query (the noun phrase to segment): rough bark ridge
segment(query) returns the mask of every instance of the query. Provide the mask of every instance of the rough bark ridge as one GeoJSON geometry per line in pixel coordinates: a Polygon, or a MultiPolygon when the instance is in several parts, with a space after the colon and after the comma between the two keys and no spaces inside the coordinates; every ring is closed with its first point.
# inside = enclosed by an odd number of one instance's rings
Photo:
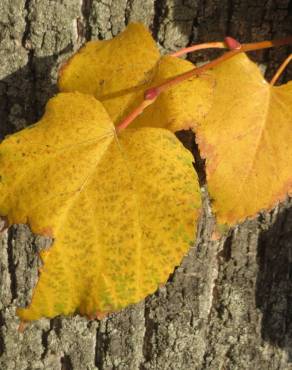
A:
{"type": "MultiPolygon", "coordinates": [[[[228,236],[216,242],[211,241],[210,232],[213,222],[206,197],[204,214],[201,221],[197,243],[163,288],[143,302],[100,322],[90,322],[77,316],[72,318],[43,319],[33,324],[22,334],[17,332],[18,323],[14,307],[26,304],[36,283],[38,262],[36,251],[46,246],[49,241],[34,235],[24,226],[13,227],[1,238],[0,259],[1,297],[0,304],[0,369],[41,369],[98,369],[102,370],[119,369],[292,369],[292,215],[291,200],[279,206],[269,213],[260,214],[255,221],[247,221],[231,230],[228,236]]],[[[54,94],[57,69],[61,62],[83,43],[92,38],[110,38],[120,32],[129,21],[142,21],[150,27],[163,50],[170,51],[194,42],[217,40],[228,34],[243,41],[285,36],[292,33],[292,1],[285,0],[146,0],[63,0],[2,0],[0,12],[0,117],[2,137],[37,120],[43,112],[45,102],[54,94]]],[[[259,63],[271,60],[268,71],[272,71],[288,52],[287,48],[275,51],[266,51],[257,55],[259,63]]],[[[285,74],[291,79],[292,67],[285,74]]]]}

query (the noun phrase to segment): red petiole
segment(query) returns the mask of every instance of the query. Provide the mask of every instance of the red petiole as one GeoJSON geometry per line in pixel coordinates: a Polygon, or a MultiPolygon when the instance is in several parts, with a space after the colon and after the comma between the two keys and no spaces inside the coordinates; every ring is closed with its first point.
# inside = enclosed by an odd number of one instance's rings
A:
{"type": "Polygon", "coordinates": [[[273,86],[277,81],[280,76],[290,62],[291,62],[292,58],[292,54],[290,54],[281,65],[276,72],[271,81],[270,84],[271,85],[273,86]]]}
{"type": "Polygon", "coordinates": [[[230,37],[226,37],[224,41],[225,42],[212,42],[199,44],[190,46],[179,50],[168,55],[175,57],[179,57],[186,54],[197,51],[207,49],[225,49],[227,48],[231,50],[236,49],[240,49],[241,45],[238,41],[230,37]]]}
{"type": "MultiPolygon", "coordinates": [[[[188,79],[201,74],[207,70],[229,59],[242,52],[246,52],[285,45],[292,44],[292,36],[286,38],[270,41],[265,41],[254,43],[241,44],[237,41],[231,38],[226,38],[224,45],[231,50],[212,61],[204,65],[177,76],[161,84],[145,91],[143,102],[128,115],[117,127],[117,132],[119,132],[126,128],[135,118],[143,112],[145,108],[154,102],[161,93],[178,84],[188,79]]],[[[199,48],[195,49],[193,47],[189,47],[171,55],[174,56],[181,55],[195,50],[199,50],[199,48]]],[[[202,47],[202,45],[207,45],[201,43],[201,49],[208,47],[202,47]]],[[[209,47],[212,47],[214,43],[210,43],[209,47]]],[[[282,72],[281,65],[279,74],[282,72]]],[[[287,65],[290,59],[283,68],[287,65]]],[[[278,78],[278,75],[273,78],[278,78]]]]}

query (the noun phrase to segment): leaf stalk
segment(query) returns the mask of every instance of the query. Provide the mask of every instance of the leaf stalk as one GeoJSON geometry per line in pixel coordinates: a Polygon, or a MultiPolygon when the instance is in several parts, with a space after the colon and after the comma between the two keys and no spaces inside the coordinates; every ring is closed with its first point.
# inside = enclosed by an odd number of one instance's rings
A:
{"type": "Polygon", "coordinates": [[[292,58],[292,54],[290,54],[284,61],[280,66],[273,77],[270,83],[271,87],[272,86],[276,83],[280,76],[283,72],[289,63],[291,62],[292,58]]]}
{"type": "MultiPolygon", "coordinates": [[[[118,133],[124,129],[139,115],[144,111],[144,109],[153,103],[161,93],[178,84],[193,77],[198,76],[204,72],[220,64],[221,63],[230,59],[239,53],[252,51],[281,46],[285,45],[292,44],[292,36],[270,41],[265,41],[253,43],[240,44],[239,42],[231,38],[228,46],[227,37],[225,40],[227,45],[225,45],[231,49],[221,56],[202,66],[191,70],[166,81],[161,84],[146,90],[144,94],[144,101],[137,107],[118,125],[117,130],[118,133]]],[[[184,53],[189,48],[184,48],[184,53]]],[[[178,54],[182,56],[182,53],[178,54]]],[[[174,56],[175,53],[171,55],[174,56]]]]}

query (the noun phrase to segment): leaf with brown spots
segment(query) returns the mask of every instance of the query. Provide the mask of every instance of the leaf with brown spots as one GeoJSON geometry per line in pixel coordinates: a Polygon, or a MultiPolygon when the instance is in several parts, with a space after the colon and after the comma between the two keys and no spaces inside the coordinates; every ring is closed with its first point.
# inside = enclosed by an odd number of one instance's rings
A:
{"type": "Polygon", "coordinates": [[[160,284],[165,282],[187,252],[195,237],[196,223],[201,205],[199,186],[192,164],[193,157],[169,130],[152,128],[129,129],[117,135],[113,124],[102,104],[93,97],[79,93],[62,93],[49,101],[44,117],[35,125],[9,137],[0,144],[0,214],[8,216],[9,224],[28,222],[33,232],[52,236],[54,240],[52,247],[41,253],[43,264],[31,303],[27,308],[18,309],[18,314],[22,320],[26,321],[63,314],[67,315],[78,312],[89,317],[103,317],[106,313],[116,311],[141,300],[156,290],[160,284]]]}

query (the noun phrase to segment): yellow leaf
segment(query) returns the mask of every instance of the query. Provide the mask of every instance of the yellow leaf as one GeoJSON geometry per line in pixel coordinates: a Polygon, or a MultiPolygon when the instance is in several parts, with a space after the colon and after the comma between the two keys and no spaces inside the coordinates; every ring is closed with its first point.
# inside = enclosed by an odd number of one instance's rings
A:
{"type": "Polygon", "coordinates": [[[0,215],[8,215],[10,223],[28,222],[34,232],[51,235],[54,239],[53,246],[41,255],[44,264],[30,306],[17,310],[20,318],[26,321],[63,314],[67,315],[76,312],[90,316],[118,310],[128,305],[139,301],[156,290],[159,284],[164,283],[173,270],[181,261],[195,236],[195,227],[201,203],[198,182],[192,165],[193,157],[168,130],[151,128],[127,129],[117,137],[112,123],[101,103],[91,96],[78,93],[62,93],[49,101],[45,114],[39,123],[5,139],[0,145],[0,215]]]}
{"type": "MultiPolygon", "coordinates": [[[[194,77],[179,84],[162,93],[153,104],[147,107],[143,113],[135,119],[131,125],[133,127],[149,126],[150,122],[152,127],[164,127],[174,132],[185,129],[194,128],[198,122],[202,120],[211,107],[213,97],[214,81],[210,76],[205,75],[201,77],[194,77]]],[[[176,76],[193,69],[194,65],[187,61],[170,56],[162,57],[157,65],[154,77],[149,87],[156,86],[176,76]]]]}
{"type": "Polygon", "coordinates": [[[129,25],[124,32],[121,33],[111,40],[89,42],[66,63],[61,69],[58,83],[60,91],[69,92],[77,91],[93,95],[104,104],[113,122],[118,122],[134,108],[137,101],[137,93],[138,95],[138,101],[142,96],[142,92],[146,83],[151,79],[154,68],[160,57],[158,49],[153,39],[145,27],[141,24],[134,23],[129,25]]]}
{"type": "Polygon", "coordinates": [[[215,67],[212,74],[216,82],[213,105],[208,115],[195,129],[197,141],[202,155],[206,160],[207,180],[209,192],[213,201],[213,207],[219,223],[231,225],[254,215],[263,209],[269,209],[274,206],[276,202],[283,200],[287,195],[291,194],[292,178],[291,166],[292,162],[292,82],[278,87],[271,86],[262,76],[257,66],[243,53],[215,67]]]}
{"type": "MultiPolygon", "coordinates": [[[[59,82],[59,89],[66,92],[73,91],[91,94],[103,103],[115,125],[117,125],[142,102],[145,90],[194,68],[192,63],[170,56],[160,57],[158,50],[150,34],[142,24],[130,24],[125,30],[113,39],[108,41],[93,41],[88,43],[75,55],[69,61],[60,71],[59,82]]],[[[206,75],[199,78],[195,77],[176,86],[161,94],[154,104],[147,108],[145,112],[132,123],[133,127],[146,126],[161,127],[176,131],[193,127],[208,111],[212,102],[212,95],[215,81],[206,75]]]]}

